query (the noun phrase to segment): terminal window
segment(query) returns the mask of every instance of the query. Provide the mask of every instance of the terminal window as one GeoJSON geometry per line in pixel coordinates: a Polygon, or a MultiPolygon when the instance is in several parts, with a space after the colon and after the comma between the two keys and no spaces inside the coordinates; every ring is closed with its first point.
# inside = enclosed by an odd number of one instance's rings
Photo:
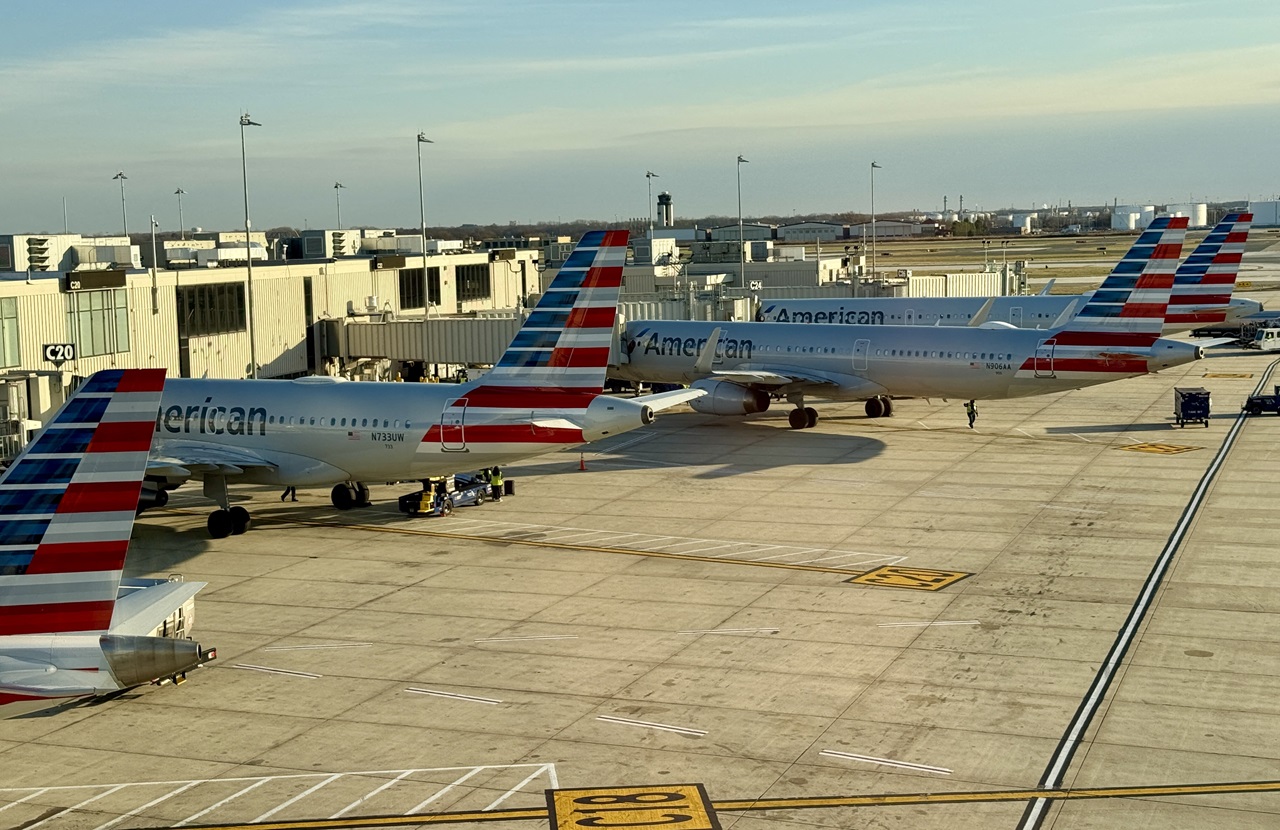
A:
{"type": "Polygon", "coordinates": [[[186,338],[247,331],[247,317],[245,297],[245,286],[241,283],[218,283],[179,287],[177,294],[177,309],[179,337],[186,338]]]}
{"type": "Polygon", "coordinates": [[[130,345],[127,290],[122,288],[105,290],[72,292],[68,294],[68,329],[73,332],[79,356],[86,357],[130,351],[130,345]]]}
{"type": "Polygon", "coordinates": [[[17,313],[17,301],[15,297],[0,298],[0,366],[7,367],[17,366],[20,362],[18,322],[17,313]]]}
{"type": "Polygon", "coordinates": [[[456,270],[458,298],[459,301],[477,300],[490,298],[492,294],[489,265],[485,264],[471,264],[458,266],[456,270]]]}
{"type": "MultiPolygon", "coordinates": [[[[399,287],[400,309],[416,309],[424,307],[422,290],[423,286],[423,268],[415,269],[400,269],[399,274],[399,287]]],[[[428,289],[431,303],[438,306],[440,302],[440,267],[427,268],[428,289]]]]}

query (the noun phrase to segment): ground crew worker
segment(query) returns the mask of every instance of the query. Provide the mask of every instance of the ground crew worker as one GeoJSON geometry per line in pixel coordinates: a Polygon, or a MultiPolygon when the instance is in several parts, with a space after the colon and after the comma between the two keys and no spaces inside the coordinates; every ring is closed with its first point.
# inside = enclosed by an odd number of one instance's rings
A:
{"type": "Polygon", "coordinates": [[[491,501],[501,501],[504,487],[503,476],[500,467],[496,466],[490,470],[490,485],[491,501]]]}
{"type": "Polygon", "coordinates": [[[973,429],[977,414],[974,400],[970,400],[965,403],[965,409],[968,419],[968,425],[970,429],[973,429]]]}

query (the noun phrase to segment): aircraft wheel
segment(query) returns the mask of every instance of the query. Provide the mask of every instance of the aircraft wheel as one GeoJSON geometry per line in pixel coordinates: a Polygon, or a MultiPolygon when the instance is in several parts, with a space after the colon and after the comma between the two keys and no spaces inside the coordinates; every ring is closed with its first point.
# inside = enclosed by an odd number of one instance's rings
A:
{"type": "Polygon", "coordinates": [[[230,511],[219,509],[211,513],[208,518],[207,525],[208,531],[211,537],[218,539],[227,537],[234,532],[234,522],[230,511]]]}
{"type": "Polygon", "coordinates": [[[168,492],[162,488],[158,488],[154,500],[154,506],[158,508],[164,508],[168,503],[169,499],[168,492]]]}
{"type": "Polygon", "coordinates": [[[795,408],[788,415],[789,426],[793,429],[803,429],[807,427],[808,419],[804,409],[800,408],[795,408]]]}
{"type": "Polygon", "coordinates": [[[355,483],[355,507],[367,507],[371,505],[369,486],[362,482],[355,483]]]}
{"type": "Polygon", "coordinates": [[[806,417],[805,428],[811,428],[815,427],[819,419],[819,415],[815,408],[807,407],[803,411],[806,417]]]}
{"type": "Polygon", "coordinates": [[[233,535],[239,535],[244,533],[249,527],[251,520],[249,512],[244,508],[240,506],[234,506],[228,511],[232,524],[232,531],[233,535]]]}
{"type": "Polygon", "coordinates": [[[356,506],[356,497],[352,488],[347,483],[341,483],[334,486],[331,492],[331,500],[335,508],[342,510],[349,510],[356,506]]]}
{"type": "Polygon", "coordinates": [[[884,401],[878,397],[867,399],[864,408],[865,412],[868,418],[879,418],[885,416],[885,408],[884,401]]]}
{"type": "Polygon", "coordinates": [[[893,403],[891,398],[885,396],[881,398],[884,408],[884,417],[890,417],[893,413],[893,403]]]}

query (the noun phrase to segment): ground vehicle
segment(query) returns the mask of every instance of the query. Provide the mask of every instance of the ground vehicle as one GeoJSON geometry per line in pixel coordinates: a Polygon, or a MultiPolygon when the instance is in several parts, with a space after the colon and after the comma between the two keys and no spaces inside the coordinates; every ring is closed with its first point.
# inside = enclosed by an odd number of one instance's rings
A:
{"type": "Polygon", "coordinates": [[[1248,398],[1243,407],[1244,411],[1251,415],[1257,415],[1267,411],[1280,415],[1280,385],[1276,385],[1273,393],[1267,393],[1252,395],[1248,398]]]}
{"type": "Polygon", "coordinates": [[[1201,422],[1205,427],[1209,427],[1209,418],[1211,402],[1210,394],[1206,389],[1198,387],[1183,387],[1174,389],[1174,416],[1179,426],[1184,428],[1187,422],[1201,422]]]}
{"type": "Polygon", "coordinates": [[[398,511],[412,515],[429,515],[446,516],[451,514],[455,507],[479,505],[490,499],[490,484],[486,475],[480,471],[452,476],[431,478],[424,481],[422,490],[403,495],[398,500],[398,511]]]}
{"type": "Polygon", "coordinates": [[[1254,334],[1253,339],[1244,343],[1244,348],[1256,349],[1262,351],[1269,351],[1280,350],[1280,328],[1271,326],[1257,328],[1254,334]]]}

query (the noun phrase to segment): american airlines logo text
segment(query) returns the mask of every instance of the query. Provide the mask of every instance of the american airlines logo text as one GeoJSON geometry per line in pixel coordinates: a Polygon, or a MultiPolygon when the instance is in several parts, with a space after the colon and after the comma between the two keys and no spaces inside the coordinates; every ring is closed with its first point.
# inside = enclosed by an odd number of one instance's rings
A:
{"type": "Polygon", "coordinates": [[[172,434],[187,433],[209,434],[252,435],[256,426],[258,435],[265,435],[267,412],[265,408],[257,407],[250,408],[215,406],[209,396],[201,406],[169,406],[157,415],[156,432],[164,431],[172,434]]]}
{"type": "MultiPolygon", "coordinates": [[[[708,342],[708,338],[698,338],[662,337],[658,332],[646,335],[642,332],[635,345],[642,347],[643,354],[648,355],[697,357],[708,342]]],[[[716,354],[717,359],[729,358],[734,359],[751,359],[754,343],[749,339],[722,338],[717,343],[716,354]]]]}
{"type": "Polygon", "coordinates": [[[774,318],[769,318],[767,309],[764,319],[779,322],[815,324],[880,325],[885,324],[885,315],[883,311],[847,310],[843,308],[827,311],[794,311],[789,313],[786,308],[782,308],[774,318]]]}

